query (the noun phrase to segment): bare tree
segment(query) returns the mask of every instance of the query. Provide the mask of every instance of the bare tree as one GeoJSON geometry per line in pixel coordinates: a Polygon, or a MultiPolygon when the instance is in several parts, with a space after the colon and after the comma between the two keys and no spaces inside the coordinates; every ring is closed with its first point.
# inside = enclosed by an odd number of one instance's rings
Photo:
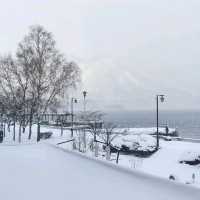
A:
{"type": "Polygon", "coordinates": [[[101,139],[107,144],[105,145],[110,145],[111,143],[115,138],[116,136],[117,138],[117,134],[113,131],[118,127],[114,124],[109,122],[105,123],[104,122],[103,133],[102,135],[101,133],[101,139]]]}
{"type": "MultiPolygon", "coordinates": [[[[19,123],[19,141],[21,141],[21,128],[22,126],[24,131],[29,120],[29,139],[31,138],[33,117],[36,113],[38,125],[37,140],[38,142],[40,138],[40,115],[50,108],[54,105],[58,104],[60,99],[68,87],[75,87],[80,78],[80,71],[78,65],[73,62],[68,62],[64,56],[56,49],[55,42],[51,33],[46,31],[42,26],[33,26],[30,30],[29,34],[25,36],[23,40],[19,43],[16,55],[16,59],[13,59],[10,55],[0,58],[0,87],[1,95],[0,100],[1,108],[5,109],[8,115],[13,117],[14,125],[17,119],[19,123]],[[29,114],[29,118],[27,122],[27,112],[29,114]]],[[[14,131],[14,135],[13,139],[15,139],[15,128],[14,131]]]]}
{"type": "Polygon", "coordinates": [[[90,111],[83,113],[80,114],[80,119],[84,120],[88,125],[89,127],[89,133],[93,135],[93,141],[91,145],[91,149],[94,150],[95,157],[98,157],[98,153],[99,147],[97,140],[97,136],[98,138],[102,133],[103,132],[102,129],[103,120],[102,119],[104,115],[105,114],[99,111],[95,111],[89,112],[90,111]]]}
{"type": "Polygon", "coordinates": [[[15,141],[15,127],[16,117],[18,114],[19,128],[19,142],[21,142],[21,126],[23,121],[24,123],[24,113],[26,103],[26,99],[27,81],[23,79],[23,78],[16,61],[9,55],[9,56],[2,57],[0,60],[0,88],[2,96],[1,99],[1,103],[4,108],[7,112],[7,114],[11,115],[14,121],[14,134],[13,138],[15,141]]]}
{"type": "Polygon", "coordinates": [[[106,151],[106,159],[109,160],[110,160],[110,151],[112,146],[111,142],[117,137],[117,134],[113,131],[118,127],[115,124],[111,123],[104,123],[104,128],[102,129],[102,133],[100,135],[101,139],[103,140],[106,145],[105,149],[106,151]]]}
{"type": "Polygon", "coordinates": [[[17,58],[18,62],[22,65],[29,75],[30,86],[29,91],[30,96],[32,96],[32,102],[35,112],[37,115],[38,126],[37,137],[38,142],[40,138],[39,136],[40,130],[40,115],[46,111],[51,104],[55,101],[57,97],[62,95],[67,88],[71,87],[75,87],[77,83],[80,79],[80,71],[78,66],[76,63],[67,61],[63,54],[62,54],[56,49],[55,42],[51,33],[47,31],[41,26],[33,26],[30,30],[29,34],[25,36],[23,40],[19,44],[17,52],[17,58]]]}
{"type": "Polygon", "coordinates": [[[102,143],[105,147],[106,153],[106,159],[109,160],[110,158],[110,152],[111,148],[113,148],[111,143],[117,136],[116,132],[115,134],[115,130],[117,127],[115,124],[107,122],[103,122],[102,117],[103,119],[104,114],[102,112],[96,111],[94,112],[87,113],[88,124],[89,126],[89,131],[94,137],[94,139],[93,139],[95,147],[94,148],[96,158],[98,155],[98,150],[99,148],[98,143],[102,143]]]}

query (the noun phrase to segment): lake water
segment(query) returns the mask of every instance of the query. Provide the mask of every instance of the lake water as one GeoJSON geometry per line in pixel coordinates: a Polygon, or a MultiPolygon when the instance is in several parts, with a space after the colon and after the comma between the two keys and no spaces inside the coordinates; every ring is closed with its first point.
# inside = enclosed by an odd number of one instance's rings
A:
{"type": "MultiPolygon", "coordinates": [[[[180,136],[185,137],[192,138],[196,138],[200,139],[200,111],[160,111],[159,114],[159,124],[162,125],[168,124],[170,128],[177,128],[180,136]]],[[[147,111],[132,111],[128,112],[108,112],[105,118],[109,121],[119,125],[121,127],[155,127],[156,125],[156,114],[155,112],[147,111]]]]}

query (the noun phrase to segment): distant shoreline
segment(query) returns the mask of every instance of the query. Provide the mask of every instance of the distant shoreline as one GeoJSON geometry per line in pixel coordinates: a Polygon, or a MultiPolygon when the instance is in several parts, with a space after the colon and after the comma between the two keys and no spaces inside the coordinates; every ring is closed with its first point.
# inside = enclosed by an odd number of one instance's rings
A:
{"type": "MultiPolygon", "coordinates": [[[[180,136],[183,137],[187,138],[200,139],[200,110],[190,110],[182,111],[184,110],[179,111],[161,110],[159,113],[159,123],[160,125],[167,124],[171,128],[177,128],[180,136]]],[[[122,128],[136,128],[155,127],[156,125],[156,116],[155,111],[147,111],[141,110],[143,111],[117,111],[107,112],[105,116],[105,120],[109,121],[117,125],[122,128]]]]}

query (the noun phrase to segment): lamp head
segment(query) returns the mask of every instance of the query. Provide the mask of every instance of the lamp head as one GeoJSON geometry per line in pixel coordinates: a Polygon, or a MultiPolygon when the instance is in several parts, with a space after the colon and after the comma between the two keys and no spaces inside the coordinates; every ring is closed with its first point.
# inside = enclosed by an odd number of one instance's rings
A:
{"type": "Polygon", "coordinates": [[[160,98],[161,102],[164,102],[164,95],[160,95],[160,98]]]}
{"type": "Polygon", "coordinates": [[[83,92],[84,99],[86,97],[87,93],[88,92],[84,91],[83,92]]]}

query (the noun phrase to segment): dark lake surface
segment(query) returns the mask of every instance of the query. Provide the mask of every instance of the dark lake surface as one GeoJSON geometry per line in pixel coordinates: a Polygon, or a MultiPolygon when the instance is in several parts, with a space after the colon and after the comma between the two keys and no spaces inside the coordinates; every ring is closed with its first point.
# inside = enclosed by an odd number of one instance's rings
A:
{"type": "MultiPolygon", "coordinates": [[[[169,124],[167,125],[171,128],[177,128],[180,136],[185,137],[192,138],[196,138],[200,139],[200,111],[160,111],[159,114],[159,124],[162,125],[169,124]]],[[[150,111],[118,111],[114,112],[107,112],[105,119],[116,124],[120,127],[130,127],[128,128],[136,127],[140,128],[141,127],[156,127],[156,112],[150,111]]]]}

